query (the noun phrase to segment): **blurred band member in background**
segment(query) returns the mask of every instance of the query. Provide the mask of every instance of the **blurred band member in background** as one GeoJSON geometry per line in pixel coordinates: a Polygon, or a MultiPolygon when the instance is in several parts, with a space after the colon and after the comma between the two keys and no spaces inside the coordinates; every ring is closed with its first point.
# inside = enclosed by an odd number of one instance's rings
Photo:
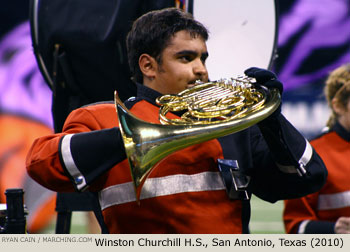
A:
{"type": "Polygon", "coordinates": [[[317,192],[298,199],[286,200],[284,212],[283,216],[286,232],[291,233],[350,233],[350,164],[349,160],[350,154],[350,64],[341,66],[331,72],[326,82],[324,90],[325,95],[331,110],[331,114],[325,130],[322,134],[311,141],[311,143],[323,160],[328,170],[328,176],[327,181],[321,190],[317,192]]]}

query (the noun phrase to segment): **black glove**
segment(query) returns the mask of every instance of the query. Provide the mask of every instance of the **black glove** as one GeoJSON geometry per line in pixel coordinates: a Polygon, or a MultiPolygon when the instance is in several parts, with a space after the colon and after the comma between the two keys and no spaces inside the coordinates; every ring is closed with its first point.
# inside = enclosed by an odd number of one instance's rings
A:
{"type": "Polygon", "coordinates": [[[271,71],[255,67],[251,67],[244,72],[247,76],[252,77],[256,79],[258,85],[262,85],[265,86],[270,89],[271,88],[277,88],[280,92],[281,96],[282,95],[283,89],[283,84],[278,80],[276,75],[272,72],[271,71]]]}
{"type": "MultiPolygon", "coordinates": [[[[271,88],[277,88],[279,91],[281,96],[282,96],[283,88],[283,84],[278,80],[276,75],[272,72],[271,71],[255,67],[251,67],[244,71],[245,75],[256,79],[257,82],[256,85],[262,85],[270,89],[271,88]]],[[[281,112],[281,103],[277,110],[270,116],[274,117],[278,116],[281,112]]]]}

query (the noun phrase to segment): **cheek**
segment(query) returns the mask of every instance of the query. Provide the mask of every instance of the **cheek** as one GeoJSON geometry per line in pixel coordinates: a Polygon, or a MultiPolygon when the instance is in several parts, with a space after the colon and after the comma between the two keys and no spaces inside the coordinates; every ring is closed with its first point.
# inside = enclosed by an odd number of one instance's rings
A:
{"type": "Polygon", "coordinates": [[[350,120],[350,112],[349,108],[346,112],[346,114],[345,114],[349,122],[350,120]]]}
{"type": "Polygon", "coordinates": [[[186,80],[186,74],[180,69],[173,69],[167,73],[165,77],[169,85],[180,85],[178,84],[186,80]]]}

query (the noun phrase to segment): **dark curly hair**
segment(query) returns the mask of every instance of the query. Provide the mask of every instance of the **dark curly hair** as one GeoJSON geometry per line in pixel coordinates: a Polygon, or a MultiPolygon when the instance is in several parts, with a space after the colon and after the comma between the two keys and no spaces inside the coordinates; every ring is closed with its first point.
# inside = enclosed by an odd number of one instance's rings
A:
{"type": "Polygon", "coordinates": [[[208,31],[202,24],[195,20],[194,20],[192,15],[176,8],[167,8],[165,9],[152,11],[143,15],[136,20],[127,36],[126,43],[127,41],[128,58],[130,70],[134,81],[142,83],[143,76],[138,63],[140,56],[145,53],[156,59],[159,64],[162,62],[161,55],[164,49],[168,46],[171,39],[177,32],[184,30],[189,32],[194,37],[201,36],[204,40],[208,40],[208,31]]]}

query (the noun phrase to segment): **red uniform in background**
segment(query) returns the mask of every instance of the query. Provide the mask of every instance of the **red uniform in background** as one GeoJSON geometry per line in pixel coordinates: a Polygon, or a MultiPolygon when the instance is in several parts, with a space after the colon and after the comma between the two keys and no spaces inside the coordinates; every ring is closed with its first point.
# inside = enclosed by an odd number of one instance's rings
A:
{"type": "Polygon", "coordinates": [[[327,181],[321,190],[313,194],[308,195],[302,198],[289,200],[285,200],[284,220],[287,233],[303,233],[307,232],[316,233],[333,233],[335,223],[340,216],[345,216],[350,217],[350,164],[349,160],[350,154],[350,132],[347,132],[340,124],[336,124],[331,130],[310,142],[322,158],[328,170],[328,176],[327,181]]]}

